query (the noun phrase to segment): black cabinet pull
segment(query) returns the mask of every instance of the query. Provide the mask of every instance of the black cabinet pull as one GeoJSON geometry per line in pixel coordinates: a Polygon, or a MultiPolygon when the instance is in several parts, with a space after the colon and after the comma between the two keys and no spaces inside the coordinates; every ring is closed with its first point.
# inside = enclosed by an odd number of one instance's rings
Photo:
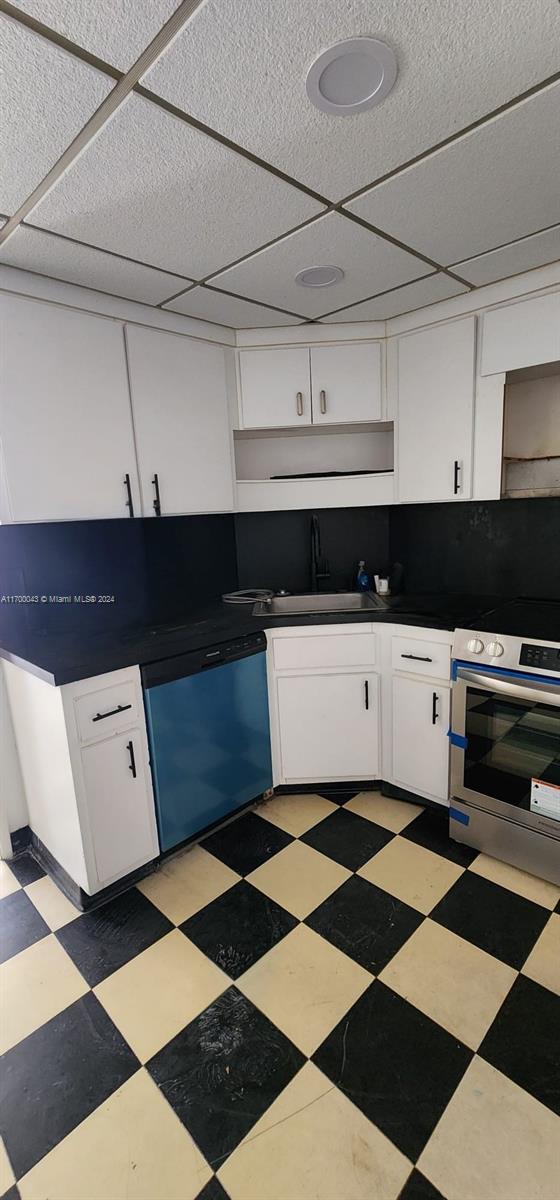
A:
{"type": "Polygon", "coordinates": [[[366,710],[369,710],[369,681],[365,679],[364,684],[365,702],[365,706],[366,710]]]}
{"type": "Polygon", "coordinates": [[[161,507],[158,476],[156,472],[152,480],[152,484],[155,490],[155,497],[153,502],[153,506],[156,516],[161,516],[161,507]]]}
{"type": "Polygon", "coordinates": [[[94,723],[133,708],[131,703],[126,705],[119,705],[115,708],[104,713],[98,713],[91,719],[94,723]]]}
{"type": "Polygon", "coordinates": [[[124,481],[127,493],[127,498],[125,502],[126,507],[129,509],[129,516],[134,517],[132,494],[131,490],[130,477],[129,473],[126,473],[124,481]]]}
{"type": "Polygon", "coordinates": [[[130,760],[129,769],[132,773],[133,778],[136,779],[137,775],[134,751],[134,747],[131,739],[127,744],[126,748],[129,754],[130,760]]]}
{"type": "Polygon", "coordinates": [[[433,691],[432,702],[432,725],[435,725],[437,720],[439,716],[437,709],[438,700],[439,698],[437,693],[433,691]]]}
{"type": "Polygon", "coordinates": [[[401,653],[401,657],[405,659],[409,659],[417,661],[426,662],[431,662],[433,661],[431,657],[424,656],[420,656],[410,653],[401,653]]]}
{"type": "Polygon", "coordinates": [[[459,460],[454,460],[454,494],[457,495],[460,489],[459,474],[461,469],[459,460]]]}

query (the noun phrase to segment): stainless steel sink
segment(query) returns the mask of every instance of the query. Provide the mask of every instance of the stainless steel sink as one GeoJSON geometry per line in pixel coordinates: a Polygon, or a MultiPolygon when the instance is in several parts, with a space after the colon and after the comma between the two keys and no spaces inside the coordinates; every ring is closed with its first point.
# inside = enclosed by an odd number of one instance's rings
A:
{"type": "Polygon", "coordinates": [[[374,593],[338,592],[336,593],[316,593],[288,596],[279,596],[257,602],[252,609],[254,616],[295,616],[313,614],[377,611],[387,608],[383,601],[374,593]]]}

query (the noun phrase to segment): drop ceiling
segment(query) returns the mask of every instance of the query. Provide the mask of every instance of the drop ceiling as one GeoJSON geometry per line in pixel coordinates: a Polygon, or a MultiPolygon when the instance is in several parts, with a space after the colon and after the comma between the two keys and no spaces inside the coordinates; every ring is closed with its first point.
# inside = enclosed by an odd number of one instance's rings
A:
{"type": "Polygon", "coordinates": [[[236,328],[344,321],[381,320],[560,259],[560,4],[555,0],[520,0],[508,7],[475,0],[453,6],[446,0],[380,0],[321,0],[182,0],[22,0],[16,5],[0,0],[0,53],[5,68],[1,84],[0,183],[0,263],[236,328]],[[362,35],[382,39],[396,52],[399,70],[396,86],[378,107],[345,118],[319,112],[304,91],[307,70],[320,51],[339,40],[362,35]],[[124,76],[133,88],[77,154],[72,143],[124,76]],[[333,287],[310,289],[295,284],[297,272],[315,265],[338,265],[345,274],[333,287]],[[133,78],[134,63],[156,37],[153,66],[133,78]],[[165,31],[170,18],[183,26],[165,31]]]}

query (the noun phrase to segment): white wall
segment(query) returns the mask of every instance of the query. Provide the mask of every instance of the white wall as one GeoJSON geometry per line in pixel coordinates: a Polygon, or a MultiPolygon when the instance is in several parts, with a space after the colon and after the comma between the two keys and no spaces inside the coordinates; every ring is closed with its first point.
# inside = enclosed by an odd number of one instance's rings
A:
{"type": "Polygon", "coordinates": [[[534,458],[560,454],[560,372],[542,377],[506,383],[505,400],[504,450],[505,457],[534,458]]]}
{"type": "Polygon", "coordinates": [[[28,824],[28,811],[8,700],[3,667],[0,662],[0,856],[5,857],[11,852],[6,836],[7,831],[13,831],[28,824]]]}

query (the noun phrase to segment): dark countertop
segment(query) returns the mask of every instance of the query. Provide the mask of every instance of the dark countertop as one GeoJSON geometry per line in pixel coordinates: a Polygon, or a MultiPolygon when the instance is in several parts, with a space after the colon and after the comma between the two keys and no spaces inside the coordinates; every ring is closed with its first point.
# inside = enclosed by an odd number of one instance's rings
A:
{"type": "Polygon", "coordinates": [[[309,615],[294,617],[253,617],[251,605],[243,606],[226,604],[217,599],[189,612],[181,624],[144,625],[92,634],[25,633],[19,638],[13,636],[0,646],[0,657],[22,667],[51,684],[58,686],[134,665],[141,665],[206,647],[244,635],[282,627],[341,624],[362,622],[393,623],[449,630],[474,626],[480,616],[496,605],[496,597],[451,594],[404,596],[391,597],[384,612],[376,610],[358,613],[309,615]]]}

